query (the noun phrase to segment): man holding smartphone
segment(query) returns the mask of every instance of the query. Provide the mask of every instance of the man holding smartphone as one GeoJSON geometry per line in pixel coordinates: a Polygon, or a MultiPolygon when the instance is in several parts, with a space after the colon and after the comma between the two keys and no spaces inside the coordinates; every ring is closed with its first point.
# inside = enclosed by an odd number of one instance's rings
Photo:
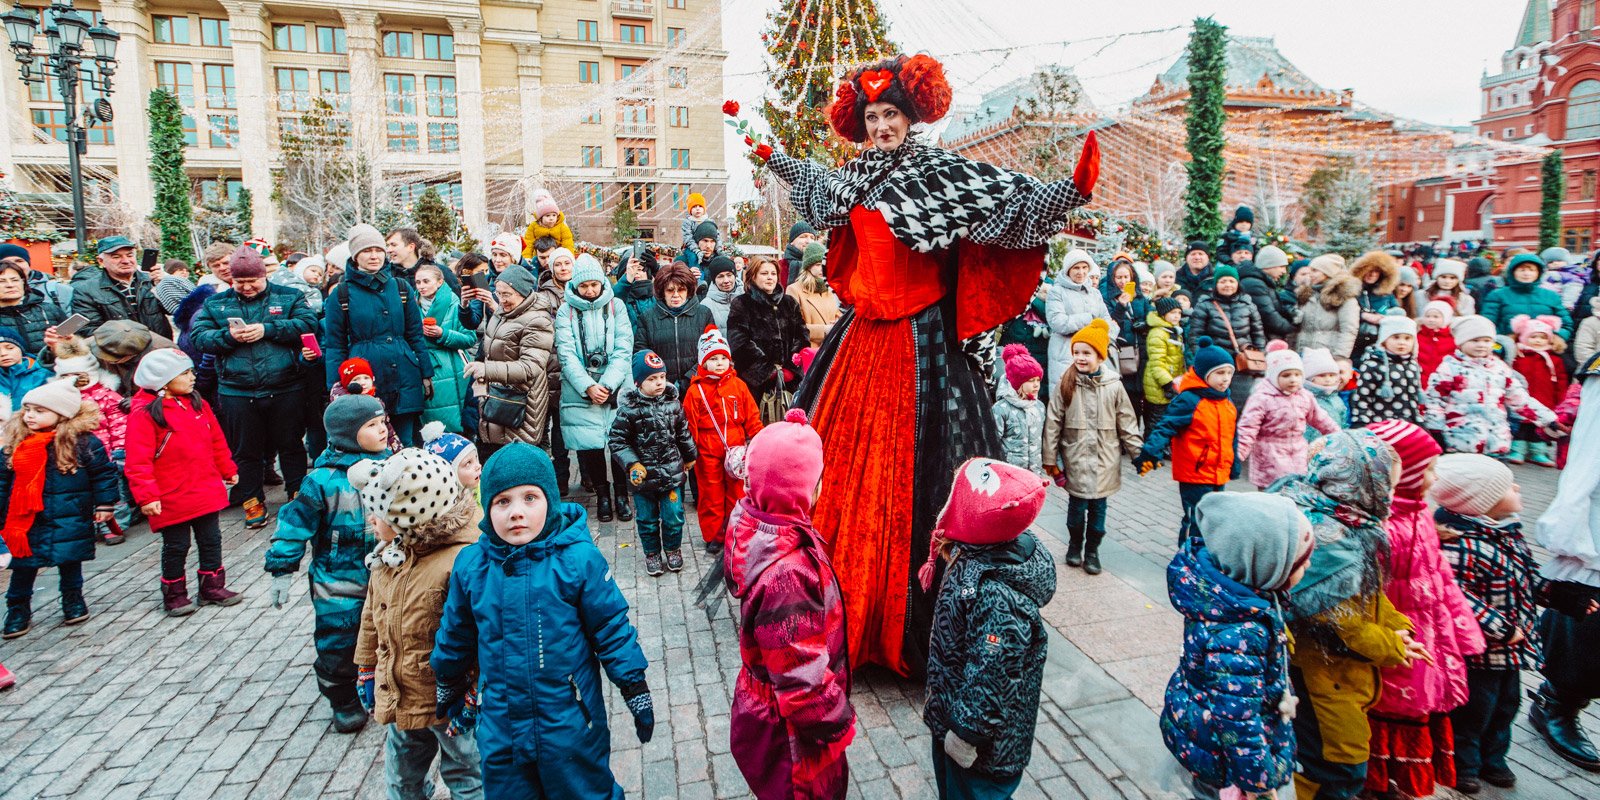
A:
{"type": "Polygon", "coordinates": [[[128,320],[142,324],[156,335],[171,339],[174,334],[164,310],[154,292],[154,286],[150,276],[139,269],[139,256],[135,244],[125,236],[118,235],[101,238],[96,245],[98,268],[81,271],[72,282],[72,312],[81,314],[89,320],[79,334],[89,336],[99,325],[112,320],[128,320]]]}

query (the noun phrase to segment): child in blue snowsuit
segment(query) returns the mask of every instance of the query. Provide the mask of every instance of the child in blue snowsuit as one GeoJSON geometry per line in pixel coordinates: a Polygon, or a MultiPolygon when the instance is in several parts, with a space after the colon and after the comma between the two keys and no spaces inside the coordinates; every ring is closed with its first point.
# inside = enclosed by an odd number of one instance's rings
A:
{"type": "Polygon", "coordinates": [[[524,798],[624,798],[609,766],[611,740],[600,680],[601,667],[619,689],[633,717],[639,741],[649,742],[654,728],[653,704],[646,681],[647,662],[628,617],[628,605],[589,531],[585,512],[579,504],[561,502],[551,459],[542,449],[515,442],[496,452],[483,467],[480,486],[485,512],[480,540],[462,550],[455,562],[431,661],[438,685],[438,715],[460,721],[468,691],[478,685],[481,704],[475,720],[486,796],[500,800],[524,798]]]}
{"type": "Polygon", "coordinates": [[[348,482],[347,469],[362,459],[379,459],[388,457],[388,422],[383,403],[371,395],[348,395],[337,398],[327,408],[323,417],[329,447],[319,456],[295,498],[279,510],[278,524],[265,558],[265,569],[274,576],[271,593],[274,607],[281,608],[289,598],[294,572],[298,570],[309,542],[312,548],[312,562],[308,571],[315,614],[314,638],[317,655],[313,665],[321,691],[333,708],[335,730],[351,734],[364,726],[368,717],[356,693],[357,667],[353,659],[369,577],[365,557],[377,544],[360,502],[359,492],[348,482]]]}

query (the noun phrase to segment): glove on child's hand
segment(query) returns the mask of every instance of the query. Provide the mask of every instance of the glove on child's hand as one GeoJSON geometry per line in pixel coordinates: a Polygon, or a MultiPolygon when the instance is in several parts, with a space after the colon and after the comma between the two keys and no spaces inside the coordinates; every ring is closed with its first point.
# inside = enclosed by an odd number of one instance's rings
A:
{"type": "Polygon", "coordinates": [[[293,580],[292,572],[274,575],[269,592],[269,597],[274,608],[281,608],[288,602],[293,580]]]}
{"type": "Polygon", "coordinates": [[[479,692],[475,688],[468,691],[464,698],[462,708],[459,714],[450,720],[446,728],[446,736],[454,737],[473,732],[481,704],[479,692]]]}
{"type": "Polygon", "coordinates": [[[647,743],[652,739],[655,722],[653,708],[653,701],[646,682],[642,680],[620,688],[628,709],[634,718],[637,737],[641,743],[647,743]]]}
{"type": "Polygon", "coordinates": [[[952,731],[947,730],[943,742],[944,751],[948,757],[964,769],[970,769],[976,761],[978,756],[977,748],[959,737],[952,731]]]}
{"type": "Polygon", "coordinates": [[[358,666],[357,693],[362,706],[370,716],[375,710],[375,669],[370,666],[358,666]]]}
{"type": "Polygon", "coordinates": [[[435,718],[454,719],[460,714],[464,706],[467,693],[472,687],[472,680],[467,674],[459,677],[451,679],[436,678],[436,699],[435,718]]]}
{"type": "Polygon", "coordinates": [[[629,467],[628,477],[630,484],[636,487],[642,485],[646,475],[646,469],[641,463],[636,463],[629,467]]]}
{"type": "Polygon", "coordinates": [[[1134,459],[1134,465],[1141,477],[1159,467],[1160,461],[1142,454],[1134,459]]]}

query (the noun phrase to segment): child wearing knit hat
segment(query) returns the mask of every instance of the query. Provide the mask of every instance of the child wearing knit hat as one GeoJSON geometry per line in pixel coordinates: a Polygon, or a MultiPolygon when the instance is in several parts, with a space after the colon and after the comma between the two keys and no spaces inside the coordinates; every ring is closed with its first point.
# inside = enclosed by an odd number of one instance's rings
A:
{"type": "Polygon", "coordinates": [[[1421,423],[1421,377],[1415,354],[1417,326],[1399,307],[1389,308],[1377,325],[1377,341],[1365,350],[1358,365],[1358,382],[1350,408],[1350,426],[1359,427],[1383,420],[1395,419],[1421,423]]]}
{"type": "MultiPolygon", "coordinates": [[[[616,461],[625,466],[635,499],[637,531],[649,576],[656,577],[663,573],[663,550],[668,563],[681,564],[683,509],[681,489],[689,471],[693,469],[698,454],[677,389],[668,381],[665,362],[655,351],[646,349],[633,355],[634,388],[624,390],[621,405],[608,433],[608,445],[616,461]]],[[[720,551],[720,543],[707,542],[707,552],[720,551]]]]}
{"type": "Polygon", "coordinates": [[[1455,316],[1455,308],[1448,299],[1434,299],[1424,306],[1416,335],[1417,345],[1417,359],[1422,386],[1426,386],[1431,375],[1445,356],[1455,349],[1454,339],[1450,331],[1450,324],[1455,316]]]}
{"type": "Polygon", "coordinates": [[[1179,494],[1184,514],[1178,537],[1180,546],[1195,529],[1194,511],[1203,495],[1222,490],[1228,481],[1239,474],[1235,453],[1238,411],[1228,395],[1235,372],[1235,358],[1226,350],[1216,345],[1208,335],[1197,339],[1193,363],[1182,379],[1177,397],[1168,406],[1166,416],[1146,435],[1144,444],[1134,463],[1141,477],[1151,471],[1171,452],[1173,478],[1180,483],[1179,494]]]}
{"type": "MultiPolygon", "coordinates": [[[[1537,604],[1580,619],[1595,610],[1593,586],[1545,579],[1522,533],[1520,491],[1509,468],[1493,458],[1476,454],[1450,454],[1438,458],[1431,496],[1438,507],[1434,515],[1445,555],[1459,586],[1473,606],[1487,648],[1466,658],[1467,701],[1449,714],[1454,734],[1456,789],[1474,794],[1484,782],[1506,789],[1514,785],[1516,777],[1507,763],[1512,724],[1519,710],[1522,689],[1520,671],[1540,667],[1542,646],[1537,604]]],[[[1535,699],[1541,708],[1553,698],[1546,684],[1535,699]]]]}
{"type": "Polygon", "coordinates": [[[46,383],[51,377],[51,371],[38,365],[34,358],[26,354],[27,345],[18,331],[11,327],[0,327],[0,418],[9,418],[13,411],[20,409],[20,398],[33,389],[46,383]]]}
{"type": "MultiPolygon", "coordinates": [[[[331,386],[329,393],[330,401],[349,395],[361,395],[378,399],[381,407],[382,403],[375,382],[375,373],[369,362],[365,358],[353,357],[341,362],[337,373],[338,381],[331,386]]],[[[385,412],[385,422],[388,432],[388,448],[392,450],[400,450],[401,444],[391,418],[385,412]]]]}
{"type": "MultiPolygon", "coordinates": [[[[1348,408],[1341,394],[1342,383],[1341,368],[1328,348],[1308,348],[1300,352],[1304,371],[1305,387],[1339,429],[1348,428],[1348,408]]],[[[1322,432],[1308,425],[1303,436],[1309,442],[1321,436],[1322,432]]]]}
{"type": "Polygon", "coordinates": [[[1267,345],[1265,378],[1254,387],[1238,422],[1236,453],[1238,460],[1249,460],[1249,480],[1259,489],[1264,489],[1282,476],[1304,472],[1308,456],[1307,432],[1331,433],[1341,428],[1305,387],[1304,366],[1301,357],[1280,340],[1274,340],[1267,345]]]}
{"type": "Polygon", "coordinates": [[[1167,567],[1170,602],[1185,618],[1182,656],[1167,688],[1159,721],[1164,742],[1180,763],[1212,797],[1217,790],[1229,789],[1265,796],[1292,780],[1296,742],[1291,722],[1298,704],[1288,675],[1289,639],[1282,609],[1286,594],[1304,576],[1316,543],[1311,524],[1293,501],[1277,495],[1222,492],[1204,496],[1196,511],[1198,529],[1167,567]],[[1239,675],[1251,675],[1253,680],[1239,681],[1239,675]]]}
{"type": "Polygon", "coordinates": [[[542,237],[551,237],[556,241],[556,246],[566,248],[570,251],[576,251],[575,239],[571,229],[550,192],[544,189],[538,189],[532,195],[533,216],[522,237],[524,248],[521,255],[524,260],[533,260],[536,255],[533,244],[542,237]]]}
{"type": "Polygon", "coordinates": [[[936,521],[929,560],[918,573],[924,588],[932,588],[939,560],[945,562],[936,597],[928,661],[924,720],[932,734],[934,772],[942,797],[1011,797],[1031,757],[1048,639],[1039,611],[1054,595],[1057,577],[1048,551],[1029,530],[1045,503],[1049,483],[1023,468],[977,457],[957,468],[949,500],[936,521]]]}
{"type": "Polygon", "coordinates": [[[1142,388],[1145,402],[1144,430],[1152,431],[1177,393],[1186,365],[1183,326],[1183,307],[1176,298],[1162,297],[1153,301],[1153,310],[1145,317],[1148,330],[1145,339],[1146,354],[1142,388]]]}
{"type": "Polygon", "coordinates": [[[1483,316],[1470,315],[1455,318],[1450,327],[1458,350],[1445,357],[1430,378],[1425,392],[1423,426],[1441,438],[1447,452],[1479,453],[1500,458],[1510,457],[1513,439],[1508,414],[1517,421],[1543,428],[1554,438],[1561,437],[1552,410],[1531,396],[1523,382],[1506,362],[1494,354],[1495,328],[1493,322],[1483,316]]]}
{"type": "Polygon", "coordinates": [[[1412,622],[1412,636],[1431,657],[1380,669],[1382,688],[1376,704],[1368,711],[1371,749],[1365,786],[1377,794],[1395,787],[1406,797],[1426,797],[1434,794],[1436,784],[1449,786],[1455,783],[1449,757],[1454,743],[1444,716],[1467,701],[1466,659],[1485,650],[1474,611],[1457,584],[1441,550],[1439,533],[1424,496],[1435,480],[1435,466],[1442,449],[1423,429],[1410,422],[1388,419],[1365,428],[1393,447],[1399,458],[1400,469],[1385,527],[1389,544],[1384,562],[1384,591],[1395,610],[1412,622]]]}
{"type": "MultiPolygon", "coordinates": [[[[1565,362],[1561,355],[1565,350],[1565,344],[1556,333],[1562,323],[1558,317],[1518,315],[1512,322],[1512,329],[1516,336],[1516,354],[1511,368],[1525,380],[1530,397],[1554,410],[1564,399],[1570,382],[1565,362]]],[[[1509,458],[1509,463],[1518,464],[1527,461],[1540,466],[1555,467],[1555,444],[1542,437],[1535,426],[1524,423],[1517,426],[1509,458]]]]}
{"type": "Polygon", "coordinates": [[[68,337],[58,341],[53,349],[56,358],[53,370],[56,377],[71,380],[85,399],[96,403],[101,413],[101,422],[95,432],[115,460],[118,452],[124,450],[128,414],[122,410],[123,396],[112,386],[117,380],[100,368],[99,361],[90,352],[83,338],[68,337]]]}
{"type": "Polygon", "coordinates": [[[478,495],[481,472],[481,462],[475,447],[468,439],[447,431],[442,422],[434,421],[424,426],[421,433],[424,443],[423,447],[427,452],[440,457],[450,464],[459,483],[470,491],[476,501],[478,495]]]}
{"type": "Polygon", "coordinates": [[[368,718],[356,693],[357,670],[354,655],[369,575],[364,557],[376,544],[357,490],[348,479],[349,469],[363,461],[388,457],[389,436],[384,406],[377,398],[361,393],[334,398],[323,415],[329,446],[317,459],[296,497],[278,511],[277,527],[265,556],[265,568],[273,577],[270,593],[272,605],[279,609],[290,600],[294,573],[299,570],[309,544],[313,556],[307,572],[312,587],[311,598],[315,614],[315,645],[317,656],[313,663],[320,691],[333,708],[333,727],[340,733],[352,733],[364,726],[368,718]]]}
{"type": "Polygon", "coordinates": [[[95,558],[95,523],[109,521],[118,498],[117,472],[101,442],[92,435],[100,416],[94,404],[84,402],[71,381],[55,380],[33,389],[21,397],[21,405],[0,428],[0,507],[7,510],[0,536],[0,568],[11,567],[3,638],[17,638],[30,630],[32,589],[41,568],[58,568],[64,625],[77,625],[90,616],[83,594],[84,583],[82,562],[95,558]]]}
{"type": "Polygon", "coordinates": [[[1135,459],[1142,444],[1137,414],[1116,370],[1105,368],[1111,331],[1106,320],[1094,319],[1071,338],[1071,364],[1051,396],[1044,429],[1044,470],[1068,490],[1069,545],[1065,562],[1070,566],[1082,566],[1090,576],[1102,571],[1097,550],[1105,534],[1105,520],[1108,498],[1121,488],[1121,452],[1135,459]]]}
{"type": "Polygon", "coordinates": [[[1042,446],[1046,410],[1039,398],[1044,369],[1023,344],[1008,344],[1001,350],[1005,381],[993,410],[1007,462],[1022,467],[1044,477],[1042,446]],[[1009,386],[1011,391],[1005,391],[1005,386],[1009,386]]]}
{"type": "Polygon", "coordinates": [[[854,737],[855,713],[848,696],[851,683],[844,605],[825,542],[811,520],[811,510],[823,469],[823,443],[801,409],[791,409],[783,420],[767,426],[752,439],[748,448],[749,491],[738,503],[728,530],[723,577],[729,592],[738,599],[741,667],[732,700],[731,741],[733,757],[758,800],[785,800],[796,797],[843,797],[849,784],[845,751],[854,737]]]}
{"type": "Polygon", "coordinates": [[[475,737],[461,721],[440,719],[436,712],[436,681],[427,665],[440,623],[439,598],[448,593],[451,571],[459,553],[482,535],[477,527],[478,503],[455,478],[456,468],[440,456],[410,447],[382,460],[361,460],[346,472],[376,533],[380,548],[366,557],[371,571],[354,657],[358,672],[357,694],[365,710],[387,727],[386,778],[392,795],[407,797],[424,797],[424,782],[436,753],[441,757],[440,776],[454,798],[482,798],[483,786],[475,737]]]}
{"type": "MultiPolygon", "coordinates": [[[[722,547],[730,514],[745,492],[746,448],[751,439],[762,430],[759,407],[749,389],[733,368],[730,346],[722,333],[714,327],[706,329],[698,340],[699,368],[687,389],[683,405],[685,418],[694,441],[698,468],[694,474],[697,489],[696,508],[701,532],[709,552],[722,547]]],[[[680,552],[673,550],[666,554],[666,567],[672,571],[680,571],[683,564],[680,552]]]]}

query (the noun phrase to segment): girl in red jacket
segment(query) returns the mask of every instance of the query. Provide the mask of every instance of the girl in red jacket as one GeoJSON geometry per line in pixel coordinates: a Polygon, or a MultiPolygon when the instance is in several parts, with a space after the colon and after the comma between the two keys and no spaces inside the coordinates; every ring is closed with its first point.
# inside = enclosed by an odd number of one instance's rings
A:
{"type": "MultiPolygon", "coordinates": [[[[1511,367],[1526,380],[1529,396],[1552,410],[1564,400],[1570,380],[1563,360],[1559,354],[1565,350],[1564,343],[1555,333],[1561,326],[1559,318],[1552,316],[1529,317],[1521,314],[1512,321],[1512,328],[1517,337],[1517,354],[1511,367]]],[[[1542,440],[1535,425],[1524,423],[1518,427],[1516,439],[1512,444],[1510,463],[1523,463],[1524,453],[1527,461],[1537,465],[1551,467],[1556,466],[1554,443],[1542,440]]]]}
{"type": "Polygon", "coordinates": [[[227,589],[221,557],[221,534],[217,514],[228,506],[228,488],[237,482],[238,472],[215,415],[194,390],[195,376],[191,359],[178,349],[159,349],[146,355],[135,372],[134,383],[142,389],[133,399],[126,434],[126,471],[131,493],[154,529],[163,535],[161,587],[165,612],[172,617],[190,614],[197,608],[187,595],[185,569],[191,535],[199,550],[199,604],[235,605],[243,597],[227,589]]]}
{"type": "Polygon", "coordinates": [[[1416,351],[1422,386],[1426,387],[1433,372],[1446,356],[1454,352],[1456,345],[1449,326],[1455,315],[1455,309],[1449,299],[1436,299],[1427,303],[1423,311],[1416,336],[1417,344],[1416,351]]]}
{"type": "Polygon", "coordinates": [[[699,369],[687,388],[683,401],[686,419],[700,457],[695,472],[698,520],[708,553],[721,553],[729,517],[735,505],[745,495],[743,455],[745,446],[763,428],[758,407],[749,389],[732,367],[731,350],[725,337],[714,327],[708,327],[698,341],[699,369]]]}

